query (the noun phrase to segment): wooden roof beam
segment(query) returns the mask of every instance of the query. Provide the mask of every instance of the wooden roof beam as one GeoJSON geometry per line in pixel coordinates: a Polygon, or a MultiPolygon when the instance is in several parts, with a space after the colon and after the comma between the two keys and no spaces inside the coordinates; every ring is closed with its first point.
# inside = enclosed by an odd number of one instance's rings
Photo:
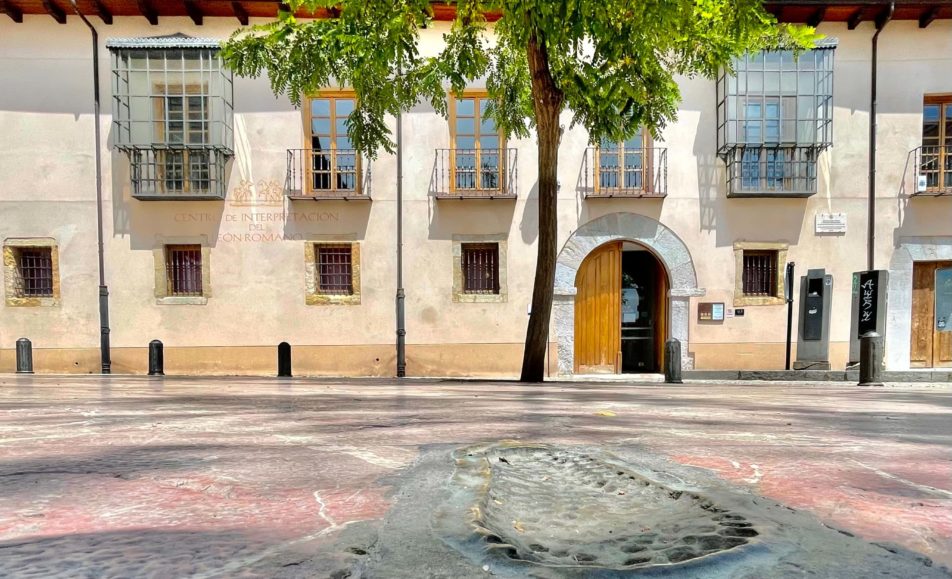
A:
{"type": "Polygon", "coordinates": [[[104,4],[99,0],[92,0],[98,15],[105,25],[113,25],[113,18],[112,14],[104,4]]]}
{"type": "Polygon", "coordinates": [[[66,24],[66,16],[64,11],[60,8],[51,0],[43,0],[42,4],[47,13],[60,24],[66,24]]]}
{"type": "Polygon", "coordinates": [[[920,29],[923,29],[927,27],[937,18],[939,10],[939,6],[933,6],[923,12],[920,16],[918,20],[920,29]]]}
{"type": "Polygon", "coordinates": [[[817,27],[824,20],[826,13],[826,6],[817,9],[807,20],[807,24],[812,27],[817,27]]]}
{"type": "Polygon", "coordinates": [[[185,8],[187,14],[191,18],[195,25],[199,26],[203,25],[203,13],[195,1],[196,0],[184,0],[185,8]]]}
{"type": "Polygon", "coordinates": [[[21,10],[15,6],[8,0],[0,0],[0,12],[4,13],[12,19],[16,23],[23,23],[23,14],[21,10]]]}
{"type": "Polygon", "coordinates": [[[137,0],[137,5],[141,14],[147,19],[150,24],[154,26],[158,25],[158,14],[149,2],[149,0],[137,0]]]}
{"type": "Polygon", "coordinates": [[[859,24],[863,21],[864,13],[864,8],[859,8],[848,18],[848,29],[853,30],[857,28],[859,24]]]}
{"type": "Polygon", "coordinates": [[[240,2],[236,1],[231,2],[232,10],[234,15],[238,20],[241,25],[246,26],[249,24],[249,17],[247,12],[240,2]]]}

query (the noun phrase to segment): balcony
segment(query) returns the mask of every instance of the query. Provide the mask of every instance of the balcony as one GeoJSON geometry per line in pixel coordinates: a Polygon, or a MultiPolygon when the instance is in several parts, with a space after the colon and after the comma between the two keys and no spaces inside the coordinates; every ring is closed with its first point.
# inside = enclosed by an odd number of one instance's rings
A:
{"type": "Polygon", "coordinates": [[[726,150],[722,155],[727,165],[728,197],[796,198],[813,196],[817,190],[817,158],[821,149],[814,146],[765,146],[757,145],[749,146],[739,145],[726,150]]]}
{"type": "Polygon", "coordinates": [[[435,163],[434,172],[431,182],[431,191],[437,199],[512,199],[516,198],[517,168],[517,149],[437,149],[435,153],[435,163]]]}
{"type": "Polygon", "coordinates": [[[644,147],[627,149],[599,147],[588,147],[585,153],[583,190],[585,198],[665,198],[667,190],[667,168],[666,149],[657,147],[644,147]]]}
{"type": "Polygon", "coordinates": [[[133,198],[144,200],[223,200],[225,196],[225,167],[228,159],[232,154],[230,150],[224,147],[176,145],[157,145],[149,147],[139,146],[121,147],[129,156],[133,198]]]}
{"type": "Polygon", "coordinates": [[[364,163],[358,152],[352,149],[334,149],[322,151],[311,149],[288,149],[287,154],[287,164],[286,187],[287,195],[292,199],[329,200],[370,200],[368,180],[364,174],[364,163]]]}
{"type": "Polygon", "coordinates": [[[952,195],[952,146],[924,145],[914,150],[915,164],[917,171],[914,196],[943,196],[952,195]]]}

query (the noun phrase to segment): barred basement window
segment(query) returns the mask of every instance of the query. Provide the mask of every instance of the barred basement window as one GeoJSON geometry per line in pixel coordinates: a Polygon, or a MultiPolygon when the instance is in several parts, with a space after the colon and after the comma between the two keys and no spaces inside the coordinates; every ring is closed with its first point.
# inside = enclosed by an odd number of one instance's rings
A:
{"type": "Polygon", "coordinates": [[[183,296],[203,296],[203,288],[202,249],[200,245],[168,245],[165,252],[166,260],[167,295],[176,297],[183,296]]]}
{"type": "Polygon", "coordinates": [[[130,158],[133,195],[138,198],[223,198],[225,190],[225,164],[232,155],[233,130],[232,73],[222,65],[218,52],[218,41],[192,38],[184,35],[172,35],[167,37],[118,39],[108,41],[113,61],[112,79],[115,141],[117,148],[126,152],[130,158]]]}
{"type": "Polygon", "coordinates": [[[320,294],[333,295],[353,295],[353,285],[352,248],[350,244],[320,244],[315,247],[316,261],[317,290],[320,294]]]}
{"type": "Polygon", "coordinates": [[[837,42],[829,39],[821,42],[820,48],[804,52],[796,59],[792,51],[768,51],[745,55],[733,61],[733,74],[722,74],[717,82],[717,127],[718,151],[728,166],[728,191],[730,195],[765,196],[807,196],[817,192],[816,164],[818,153],[832,144],[832,111],[833,53],[837,42]]]}
{"type": "Polygon", "coordinates": [[[463,278],[463,294],[498,294],[500,290],[499,277],[499,245],[495,243],[462,243],[461,248],[461,267],[463,278]]]}
{"type": "Polygon", "coordinates": [[[767,297],[776,297],[778,293],[777,283],[778,267],[778,252],[770,250],[745,250],[743,254],[743,292],[744,296],[767,297]]]}
{"type": "Polygon", "coordinates": [[[53,297],[53,280],[54,274],[53,270],[52,247],[21,247],[14,250],[17,271],[16,282],[16,297],[53,297]]]}

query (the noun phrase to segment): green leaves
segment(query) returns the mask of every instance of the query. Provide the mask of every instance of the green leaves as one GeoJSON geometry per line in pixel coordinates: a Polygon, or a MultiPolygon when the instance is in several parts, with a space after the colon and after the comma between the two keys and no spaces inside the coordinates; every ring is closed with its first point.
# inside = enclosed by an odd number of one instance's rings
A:
{"type": "Polygon", "coordinates": [[[222,56],[239,76],[268,75],[274,93],[287,95],[297,105],[304,96],[328,87],[350,87],[356,92],[357,106],[349,127],[354,146],[371,158],[381,149],[391,151],[394,145],[384,119],[425,101],[445,116],[447,94],[484,81],[492,101],[487,113],[508,136],[527,137],[534,123],[532,102],[547,95],[533,95],[525,48],[532,37],[543,39],[550,69],[560,101],[573,112],[573,122],[584,126],[594,144],[603,138],[619,140],[632,136],[643,125],[656,134],[675,117],[680,99],[676,75],[713,77],[743,52],[773,48],[808,49],[819,37],[812,28],[776,23],[757,0],[458,0],[452,4],[457,14],[438,51],[421,56],[421,29],[432,26],[434,10],[429,0],[290,0],[291,12],[280,12],[274,22],[240,30],[222,45],[222,56]],[[296,19],[294,11],[321,12],[330,18],[296,19]],[[501,15],[497,22],[488,23],[486,13],[501,15]]]}

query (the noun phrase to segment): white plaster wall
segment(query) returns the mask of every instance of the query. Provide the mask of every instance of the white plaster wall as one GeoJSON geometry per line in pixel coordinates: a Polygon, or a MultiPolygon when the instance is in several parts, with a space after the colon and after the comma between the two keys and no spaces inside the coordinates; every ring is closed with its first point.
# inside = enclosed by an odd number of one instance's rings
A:
{"type": "MultiPolygon", "coordinates": [[[[131,199],[126,156],[103,145],[107,267],[114,346],[142,346],[155,337],[171,345],[365,344],[390,343],[394,338],[395,250],[395,159],[383,153],[372,165],[372,203],[284,201],[283,206],[251,209],[226,202],[145,202],[131,199]],[[264,231],[308,237],[343,236],[362,242],[362,302],[360,306],[305,306],[303,241],[235,242],[231,236],[249,233],[245,215],[284,211],[325,216],[316,223],[269,224],[264,231]],[[153,297],[152,250],[157,237],[202,236],[211,240],[211,298],[206,306],[159,306],[153,297]]],[[[732,246],[735,241],[785,241],[801,275],[810,267],[824,267],[836,278],[831,342],[849,340],[850,273],[865,268],[869,68],[871,25],[865,23],[852,32],[843,24],[823,24],[820,31],[838,38],[834,82],[834,146],[821,156],[819,193],[809,199],[727,199],[723,164],[716,156],[714,82],[704,79],[683,79],[680,117],[663,131],[659,146],[668,147],[668,197],[662,200],[584,200],[578,189],[587,137],[566,115],[559,174],[559,246],[563,245],[579,224],[615,212],[635,212],[663,222],[689,246],[705,300],[731,303],[735,276],[732,246]],[[848,234],[822,237],[812,233],[817,211],[847,212],[848,234]]],[[[98,340],[92,108],[89,33],[73,16],[62,26],[45,16],[25,16],[23,25],[0,19],[0,236],[54,236],[60,244],[63,299],[59,308],[0,308],[0,348],[8,348],[19,335],[40,336],[47,347],[96,348],[98,340]]],[[[514,343],[523,341],[536,254],[535,140],[510,141],[518,151],[517,201],[434,200],[428,195],[436,148],[449,146],[449,126],[424,104],[405,115],[404,247],[408,343],[514,343]],[[508,301],[504,303],[452,303],[452,235],[508,233],[508,301]]],[[[914,22],[892,22],[880,37],[879,157],[876,267],[889,267],[898,237],[952,235],[952,199],[909,199],[912,174],[906,166],[909,152],[920,143],[922,94],[952,91],[952,22],[938,21],[921,31],[914,22]]],[[[228,179],[229,196],[243,181],[284,184],[286,150],[303,146],[301,114],[284,98],[272,95],[266,79],[235,79],[235,156],[228,179]]],[[[209,18],[198,28],[188,18],[161,18],[157,27],[140,18],[116,18],[113,27],[100,24],[104,136],[111,134],[108,38],[176,34],[223,38],[233,31],[235,20],[209,18]]],[[[747,306],[747,315],[718,324],[696,324],[696,298],[691,298],[691,346],[724,343],[781,343],[784,338],[784,306],[747,306]]],[[[437,50],[443,25],[423,31],[424,51],[437,50]]]]}

